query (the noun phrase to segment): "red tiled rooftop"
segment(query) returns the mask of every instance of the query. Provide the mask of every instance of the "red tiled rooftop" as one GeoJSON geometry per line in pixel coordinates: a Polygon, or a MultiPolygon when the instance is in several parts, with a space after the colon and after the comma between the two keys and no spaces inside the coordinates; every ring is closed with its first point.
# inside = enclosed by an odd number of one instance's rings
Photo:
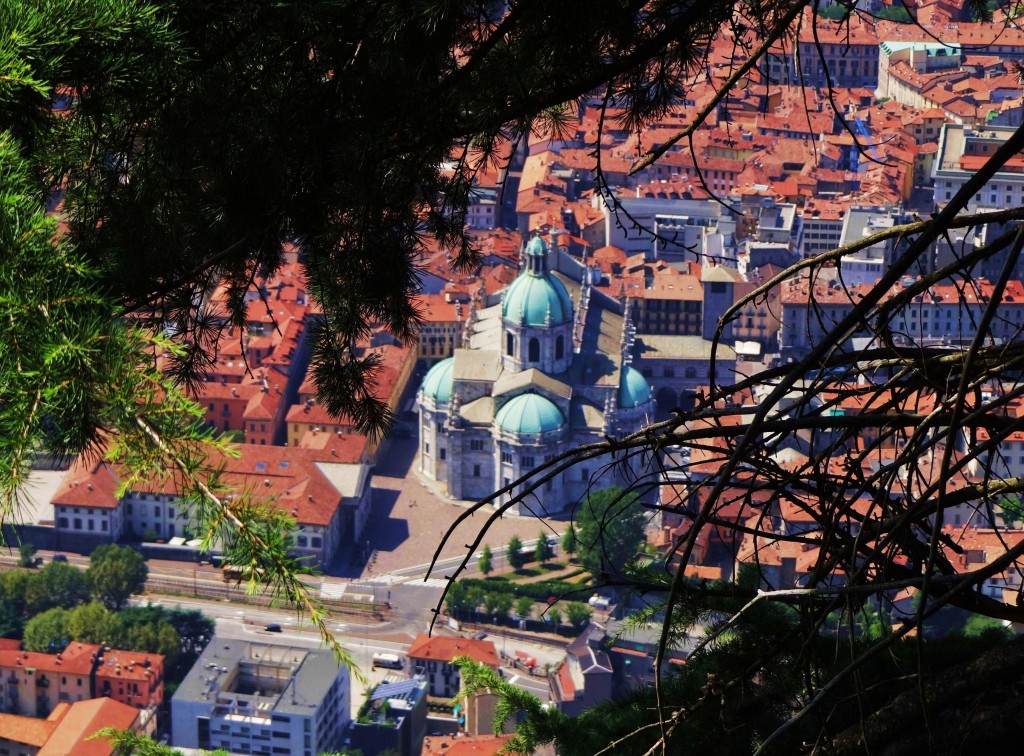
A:
{"type": "Polygon", "coordinates": [[[449,662],[454,658],[460,656],[467,656],[480,663],[497,668],[501,664],[494,645],[491,641],[444,636],[431,636],[421,633],[413,642],[408,653],[409,658],[416,658],[449,662]]]}

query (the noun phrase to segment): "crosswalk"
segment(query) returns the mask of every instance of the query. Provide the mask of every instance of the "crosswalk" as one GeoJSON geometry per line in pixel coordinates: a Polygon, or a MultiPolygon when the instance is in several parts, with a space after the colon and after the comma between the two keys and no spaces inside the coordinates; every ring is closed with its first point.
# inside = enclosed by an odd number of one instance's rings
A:
{"type": "Polygon", "coordinates": [[[361,583],[365,584],[382,585],[387,585],[389,586],[401,584],[406,585],[420,585],[434,588],[447,586],[448,581],[444,578],[430,578],[424,581],[421,577],[391,574],[385,574],[362,579],[361,583]]]}

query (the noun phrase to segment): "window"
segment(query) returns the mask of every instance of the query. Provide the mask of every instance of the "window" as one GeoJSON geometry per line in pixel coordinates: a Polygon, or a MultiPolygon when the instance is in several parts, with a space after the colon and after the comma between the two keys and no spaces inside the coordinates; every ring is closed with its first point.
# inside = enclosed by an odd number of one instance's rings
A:
{"type": "Polygon", "coordinates": [[[132,515],[133,513],[133,506],[131,503],[127,503],[126,506],[126,514],[128,515],[132,515]]]}
{"type": "Polygon", "coordinates": [[[87,522],[88,529],[89,531],[93,531],[95,529],[95,525],[94,520],[90,519],[87,522]]]}
{"type": "Polygon", "coordinates": [[[685,370],[685,374],[686,378],[697,378],[697,371],[695,367],[687,367],[685,370]]]}
{"type": "Polygon", "coordinates": [[[168,517],[173,519],[175,517],[175,513],[174,509],[169,507],[167,511],[167,513],[168,517]]]}
{"type": "Polygon", "coordinates": [[[480,465],[474,465],[473,468],[473,477],[477,478],[481,477],[481,469],[480,465]]]}
{"type": "Polygon", "coordinates": [[[523,456],[521,460],[521,466],[525,468],[531,468],[535,465],[535,461],[533,456],[523,456]]]}
{"type": "Polygon", "coordinates": [[[154,516],[156,517],[160,517],[161,515],[161,509],[159,506],[155,506],[154,509],[154,516]]]}
{"type": "Polygon", "coordinates": [[[108,531],[108,521],[105,519],[101,521],[102,530],[105,532],[108,531]]]}
{"type": "Polygon", "coordinates": [[[64,529],[68,527],[68,517],[59,517],[58,520],[58,527],[64,529]]]}
{"type": "Polygon", "coordinates": [[[540,360],[540,346],[539,339],[535,338],[531,338],[529,342],[528,353],[528,362],[536,362],[540,360]]]}
{"type": "Polygon", "coordinates": [[[589,472],[588,468],[581,468],[581,480],[585,481],[589,480],[590,475],[589,472]]]}
{"type": "Polygon", "coordinates": [[[74,518],[73,525],[73,529],[77,530],[81,530],[82,528],[82,522],[81,518],[74,518]]]}
{"type": "Polygon", "coordinates": [[[511,451],[503,451],[501,454],[501,461],[504,463],[511,464],[513,460],[511,451]]]}
{"type": "Polygon", "coordinates": [[[484,443],[482,439],[475,439],[470,441],[470,449],[473,451],[482,451],[484,447],[484,443]]]}
{"type": "Polygon", "coordinates": [[[439,459],[443,461],[444,460],[446,460],[446,449],[444,448],[440,448],[439,451],[439,459]]]}
{"type": "Polygon", "coordinates": [[[515,338],[513,334],[508,333],[506,337],[506,355],[514,355],[515,347],[515,338]]]}
{"type": "Polygon", "coordinates": [[[555,351],[555,360],[561,360],[564,356],[564,337],[561,335],[559,335],[556,340],[555,351]]]}
{"type": "Polygon", "coordinates": [[[424,452],[428,454],[430,453],[430,446],[429,442],[425,442],[424,445],[424,452]]]}
{"type": "Polygon", "coordinates": [[[313,536],[315,537],[311,537],[311,546],[314,548],[322,548],[322,538],[318,536],[313,536]]]}
{"type": "Polygon", "coordinates": [[[299,547],[307,547],[307,537],[304,535],[298,535],[297,538],[297,543],[299,547]]]}

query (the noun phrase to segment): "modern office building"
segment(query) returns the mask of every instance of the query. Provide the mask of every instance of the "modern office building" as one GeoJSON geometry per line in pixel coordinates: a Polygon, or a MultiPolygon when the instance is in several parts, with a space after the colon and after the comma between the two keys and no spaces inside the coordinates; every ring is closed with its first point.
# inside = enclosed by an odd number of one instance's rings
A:
{"type": "Polygon", "coordinates": [[[340,748],[344,731],[350,719],[350,673],[330,651],[312,650],[274,643],[214,637],[174,695],[171,706],[172,742],[175,747],[227,750],[235,754],[312,756],[340,748]]]}

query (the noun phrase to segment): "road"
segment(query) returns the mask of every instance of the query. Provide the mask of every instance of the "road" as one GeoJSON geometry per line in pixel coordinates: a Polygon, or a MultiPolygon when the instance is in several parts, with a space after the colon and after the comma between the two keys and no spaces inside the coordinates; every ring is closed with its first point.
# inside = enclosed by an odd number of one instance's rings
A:
{"type": "MultiPolygon", "coordinates": [[[[131,600],[136,605],[152,604],[187,609],[199,609],[215,620],[218,635],[227,638],[255,641],[279,642],[283,640],[307,648],[317,648],[322,646],[318,631],[305,619],[293,612],[186,598],[153,596],[131,600]],[[283,633],[268,632],[264,628],[271,624],[281,625],[283,633]]],[[[412,634],[388,632],[388,622],[375,626],[329,621],[328,626],[349,653],[371,685],[390,679],[404,679],[408,673],[372,668],[372,654],[377,653],[395,653],[405,657],[413,639],[412,634]]],[[[521,689],[531,693],[544,702],[550,700],[546,677],[532,676],[515,667],[505,666],[501,668],[504,678],[521,689]]],[[[537,658],[540,665],[560,660],[562,654],[558,650],[524,642],[492,638],[497,648],[509,654],[522,650],[537,658]]],[[[362,693],[354,688],[352,697],[354,711],[363,700],[362,693]]],[[[440,626],[434,632],[455,634],[446,627],[440,626]]]]}

